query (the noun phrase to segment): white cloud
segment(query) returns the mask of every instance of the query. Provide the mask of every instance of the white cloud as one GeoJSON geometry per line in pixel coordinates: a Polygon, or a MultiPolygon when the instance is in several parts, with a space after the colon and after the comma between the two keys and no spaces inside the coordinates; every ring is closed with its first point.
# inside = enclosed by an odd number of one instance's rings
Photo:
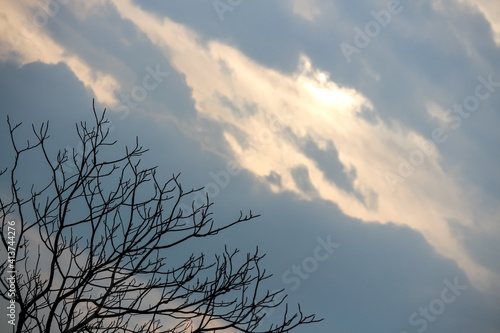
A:
{"type": "Polygon", "coordinates": [[[441,12],[445,13],[449,12],[451,6],[452,6],[457,2],[464,4],[468,7],[482,14],[487,22],[490,24],[493,34],[494,40],[497,46],[500,46],[500,2],[497,0],[452,0],[448,1],[442,0],[432,0],[431,3],[433,9],[441,12]]]}
{"type": "Polygon", "coordinates": [[[478,11],[482,13],[491,26],[494,34],[494,38],[497,45],[500,46],[500,2],[497,0],[458,0],[466,3],[472,7],[477,8],[478,11]]]}
{"type": "Polygon", "coordinates": [[[425,104],[427,112],[431,117],[439,122],[439,124],[443,125],[443,126],[447,124],[449,119],[449,115],[448,117],[449,112],[446,112],[441,106],[436,103],[432,101],[429,101],[425,104]]]}
{"type": "MultiPolygon", "coordinates": [[[[223,134],[240,164],[263,180],[272,173],[281,175],[281,187],[273,186],[274,191],[291,191],[308,200],[315,199],[308,193],[303,193],[293,178],[291,170],[299,166],[306,167],[312,184],[321,198],[335,202],[345,214],[366,221],[400,223],[420,231],[439,252],[457,261],[477,286],[484,289],[496,283],[495,276],[470,258],[459,241],[451,234],[447,221],[453,219],[467,226],[477,227],[477,219],[494,221],[499,213],[486,210],[476,199],[470,187],[466,188],[457,180],[456,175],[445,172],[440,163],[442,158],[438,152],[424,156],[423,164],[393,191],[384,177],[386,170],[396,173],[401,158],[408,159],[411,152],[417,149],[415,142],[425,138],[395,122],[389,126],[380,121],[370,122],[360,116],[361,111],[371,112],[377,120],[377,112],[367,98],[354,89],[338,85],[330,74],[315,68],[306,55],[302,56],[295,73],[287,75],[261,65],[230,45],[215,41],[201,45],[196,34],[182,25],[146,12],[126,0],[114,0],[114,5],[123,18],[132,21],[171,62],[174,68],[185,76],[186,83],[192,90],[192,96],[199,116],[231,126],[237,133],[227,131],[223,134]],[[346,171],[355,168],[357,177],[352,186],[369,202],[365,205],[354,195],[327,181],[323,171],[290,138],[290,134],[296,137],[310,139],[321,149],[327,147],[328,142],[334,142],[346,171]],[[243,112],[237,116],[220,97],[224,97],[243,112]],[[250,103],[258,105],[258,112],[244,113],[250,103]],[[378,206],[374,203],[372,192],[378,195],[378,206]]],[[[50,63],[65,62],[85,85],[94,91],[100,102],[115,104],[114,93],[120,86],[111,74],[95,70],[76,54],[70,54],[41,28],[31,36],[24,30],[25,20],[41,9],[33,0],[28,6],[9,1],[3,7],[0,22],[1,61],[16,60],[20,65],[35,61],[50,63]],[[12,40],[11,36],[27,36],[19,39],[12,40]]],[[[108,4],[96,1],[86,7],[79,7],[79,20],[99,12],[99,6],[108,4]]],[[[427,102],[427,113],[442,122],[444,114],[436,103],[427,102]]],[[[307,18],[318,14],[310,3],[311,8],[299,12],[307,18]]],[[[489,228],[487,223],[480,228],[489,228]]]]}
{"type": "Polygon", "coordinates": [[[447,221],[452,218],[467,226],[475,226],[477,216],[481,215],[489,219],[495,218],[493,212],[484,211],[481,205],[472,204],[473,199],[466,188],[441,167],[439,151],[424,157],[423,165],[393,191],[384,178],[384,171],[396,172],[401,156],[406,159],[418,147],[414,140],[423,139],[421,135],[395,123],[388,126],[381,121],[369,122],[359,115],[363,109],[376,114],[369,100],[354,89],[340,86],[326,73],[316,69],[307,57],[303,56],[294,75],[286,75],[260,65],[233,47],[213,40],[206,47],[198,43],[196,33],[166,18],[160,19],[143,11],[126,0],[116,0],[115,4],[122,17],[131,21],[160,49],[178,71],[184,74],[200,117],[204,117],[238,129],[244,141],[228,132],[223,133],[240,164],[262,179],[273,172],[281,176],[282,188],[274,186],[274,190],[293,191],[304,198],[311,199],[297,187],[290,170],[298,166],[307,167],[311,181],[321,198],[335,202],[345,214],[365,221],[392,222],[403,224],[422,232],[430,243],[442,254],[454,259],[468,274],[477,287],[487,289],[498,284],[495,276],[469,257],[462,245],[451,233],[447,221]],[[325,176],[312,160],[303,154],[285,131],[273,128],[269,121],[281,118],[293,119],[285,123],[289,131],[298,137],[308,136],[320,147],[333,140],[338,150],[340,160],[348,169],[352,166],[358,171],[354,187],[368,198],[373,191],[378,195],[378,208],[366,207],[355,196],[326,181],[325,176]],[[244,116],[236,115],[219,97],[224,96],[242,111],[249,102],[258,104],[258,112],[244,116]]]}
{"type": "Polygon", "coordinates": [[[307,20],[313,21],[322,14],[322,10],[320,4],[315,0],[293,0],[291,4],[292,10],[294,14],[298,15],[307,20]]]}
{"type": "Polygon", "coordinates": [[[48,21],[56,19],[58,12],[41,6],[39,1],[32,0],[21,3],[10,1],[3,3],[0,14],[0,55],[0,61],[14,61],[21,66],[28,63],[39,61],[47,64],[66,63],[78,78],[95,93],[98,101],[107,104],[115,103],[114,93],[120,87],[116,79],[108,73],[92,69],[82,58],[70,53],[52,39],[45,29],[48,21]]]}

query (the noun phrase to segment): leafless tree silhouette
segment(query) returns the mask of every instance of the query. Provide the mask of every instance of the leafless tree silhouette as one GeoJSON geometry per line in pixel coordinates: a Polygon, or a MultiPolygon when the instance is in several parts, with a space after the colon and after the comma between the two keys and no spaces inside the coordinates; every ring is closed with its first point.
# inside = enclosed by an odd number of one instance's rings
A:
{"type": "MultiPolygon", "coordinates": [[[[260,287],[269,276],[258,264],[262,257],[258,252],[241,256],[238,251],[225,249],[220,255],[186,254],[196,239],[211,236],[238,224],[252,220],[259,215],[241,213],[238,219],[220,226],[212,218],[210,199],[197,207],[191,196],[202,189],[183,190],[177,174],[164,183],[159,181],[155,168],[141,168],[141,157],[146,151],[137,142],[117,157],[116,141],[109,141],[109,124],[104,112],[99,115],[93,107],[95,123],[89,126],[83,121],[75,126],[82,149],[53,151],[49,144],[48,122],[32,128],[36,141],[21,146],[16,138],[21,123],[13,125],[7,118],[13,151],[12,165],[1,172],[0,176],[10,184],[10,193],[0,198],[1,236],[4,251],[15,254],[16,285],[15,297],[19,310],[16,319],[16,332],[274,332],[287,332],[298,326],[319,321],[314,315],[304,315],[299,307],[290,314],[283,291],[271,292],[260,287]],[[21,168],[32,167],[46,171],[51,175],[27,189],[19,177],[21,168]],[[263,323],[264,315],[277,307],[283,316],[278,323],[263,323]],[[6,236],[10,220],[16,220],[15,244],[6,236]],[[40,155],[37,163],[27,166],[25,156],[31,153],[40,155]]],[[[1,281],[0,290],[2,297],[10,301],[9,284],[4,277],[9,269],[7,261],[0,266],[1,281]]]]}

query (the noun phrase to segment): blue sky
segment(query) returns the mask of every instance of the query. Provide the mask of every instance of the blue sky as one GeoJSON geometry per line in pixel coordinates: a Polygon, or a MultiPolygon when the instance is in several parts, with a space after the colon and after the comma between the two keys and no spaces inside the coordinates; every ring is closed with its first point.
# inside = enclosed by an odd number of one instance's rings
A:
{"type": "MultiPolygon", "coordinates": [[[[9,153],[5,116],[28,124],[51,120],[53,146],[75,148],[74,122],[90,118],[93,97],[100,109],[107,108],[113,135],[122,144],[132,143],[136,135],[150,151],[144,161],[167,176],[181,171],[185,186],[204,186],[214,203],[215,217],[226,222],[238,216],[240,208],[263,214],[256,222],[230,230],[216,241],[251,252],[257,244],[267,255],[264,262],[273,276],[268,289],[286,288],[292,304],[300,302],[304,309],[326,319],[315,326],[299,328],[295,332],[462,332],[495,333],[500,332],[500,175],[498,170],[500,139],[500,2],[484,0],[321,1],[317,0],[260,1],[240,0],[200,1],[96,1],[6,1],[0,10],[0,99],[2,155],[9,153]]],[[[208,243],[203,245],[217,250],[217,244],[208,243]]]]}

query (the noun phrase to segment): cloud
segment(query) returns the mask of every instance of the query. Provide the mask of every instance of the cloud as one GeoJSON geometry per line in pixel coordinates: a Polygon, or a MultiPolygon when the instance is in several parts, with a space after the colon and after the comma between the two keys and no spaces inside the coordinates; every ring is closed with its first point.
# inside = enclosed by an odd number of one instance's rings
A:
{"type": "Polygon", "coordinates": [[[438,121],[438,123],[442,125],[446,125],[448,123],[449,119],[448,113],[440,106],[436,103],[432,101],[428,101],[426,104],[427,113],[434,119],[438,121]]]}
{"type": "Polygon", "coordinates": [[[354,89],[340,85],[330,78],[330,74],[315,68],[307,56],[303,54],[294,73],[284,74],[255,62],[230,45],[216,41],[200,42],[200,38],[193,31],[164,17],[160,18],[146,12],[126,1],[116,0],[115,4],[122,18],[132,21],[170,61],[177,71],[184,74],[200,117],[238,130],[240,138],[224,130],[224,137],[234,156],[243,167],[262,179],[280,179],[278,191],[290,191],[306,198],[317,191],[320,198],[336,203],[344,214],[367,221],[393,222],[409,226],[421,232],[439,252],[456,260],[479,288],[486,289],[496,285],[497,277],[472,259],[458,240],[451,234],[447,221],[451,218],[466,226],[476,225],[475,218],[480,214],[491,220],[495,212],[487,211],[480,205],[473,205],[468,189],[458,175],[447,173],[442,166],[442,157],[438,151],[425,157],[425,164],[393,191],[384,177],[384,172],[397,170],[401,158],[408,158],[408,154],[424,139],[422,135],[394,121],[388,124],[376,120],[378,111],[367,98],[354,89]],[[356,195],[329,181],[326,172],[293,141],[285,134],[290,132],[302,139],[308,138],[316,146],[324,150],[331,141],[337,149],[340,163],[356,170],[356,176],[351,185],[369,203],[365,205],[356,195]],[[250,113],[234,112],[243,109],[250,103],[256,104],[258,112],[250,113]],[[372,115],[370,122],[366,116],[367,113],[372,115]],[[306,170],[308,182],[304,182],[306,170]]]}
{"type": "MultiPolygon", "coordinates": [[[[492,37],[497,47],[500,46],[500,3],[495,0],[434,0],[430,2],[433,10],[441,13],[446,16],[456,18],[465,13],[470,16],[480,14],[489,26],[492,37]]],[[[457,25],[453,29],[457,35],[458,38],[466,45],[472,42],[463,36],[460,36],[464,34],[463,27],[457,25]]],[[[476,56],[480,56],[477,52],[477,50],[473,50],[469,48],[467,52],[472,53],[476,56]]],[[[470,22],[462,22],[467,26],[470,22]]]]}
{"type": "Polygon", "coordinates": [[[469,0],[458,0],[458,1],[465,3],[474,8],[478,10],[485,18],[491,26],[494,36],[495,43],[500,47],[500,2],[493,0],[475,0],[477,1],[469,0]]]}
{"type": "Polygon", "coordinates": [[[291,169],[290,172],[291,176],[293,179],[297,188],[302,192],[308,196],[313,197],[317,195],[317,191],[314,186],[311,182],[309,175],[308,169],[303,166],[298,166],[291,169]]]}
{"type": "MultiPolygon", "coordinates": [[[[367,223],[344,216],[331,201],[320,200],[301,200],[297,192],[280,189],[280,173],[272,172],[265,177],[276,184],[276,188],[267,188],[267,183],[258,181],[258,176],[249,169],[230,179],[230,183],[214,201],[214,220],[222,222],[237,216],[239,208],[263,214],[254,222],[230,229],[214,238],[186,245],[186,250],[175,253],[199,253],[218,252],[226,244],[230,247],[252,252],[257,244],[266,255],[263,264],[275,276],[264,285],[271,290],[284,288],[292,294],[287,299],[292,307],[299,301],[307,313],[315,313],[326,319],[313,327],[316,332],[371,331],[374,327],[383,332],[415,331],[408,323],[408,316],[439,296],[445,279],[459,278],[460,283],[471,284],[454,262],[443,258],[433,250],[419,232],[402,225],[367,223]],[[343,246],[294,292],[281,280],[282,273],[312,254],[316,237],[329,234],[343,246]]],[[[50,116],[52,128],[56,123],[60,126],[52,132],[56,144],[74,141],[74,127],[68,125],[88,116],[91,96],[86,96],[83,85],[64,64],[52,65],[33,63],[19,68],[11,64],[0,70],[4,96],[2,110],[16,110],[15,118],[36,123],[50,116]],[[70,135],[59,136],[59,129],[65,129],[70,135]]],[[[138,135],[142,146],[152,149],[143,160],[148,166],[159,165],[158,174],[168,177],[170,172],[182,171],[182,181],[186,189],[214,181],[208,174],[208,169],[217,172],[226,168],[226,163],[216,155],[203,151],[199,143],[188,138],[163,116],[150,117],[146,115],[132,112],[127,121],[120,121],[111,136],[121,144],[135,140],[131,135],[138,135]]],[[[429,331],[477,332],[498,332],[498,302],[470,287],[453,305],[447,306],[445,311],[435,322],[429,323],[429,331]]],[[[464,226],[460,220],[448,225],[453,236],[472,248],[472,256],[487,267],[494,267],[496,257],[494,242],[499,229],[487,228],[488,219],[498,222],[500,215],[492,216],[486,210],[483,215],[474,218],[477,224],[482,221],[486,224],[480,227],[491,236],[485,240],[483,232],[468,236],[476,226],[464,226]]],[[[230,131],[242,147],[252,139],[241,129],[245,121],[264,112],[260,105],[246,99],[239,104],[233,102],[235,98],[231,95],[226,99],[242,112],[236,126],[221,125],[224,119],[200,118],[197,126],[208,125],[205,131],[230,131]]],[[[289,127],[296,121],[292,117],[274,118],[266,115],[266,128],[284,137],[297,152],[305,155],[303,143],[310,143],[333,159],[333,146],[339,155],[341,150],[332,139],[319,140],[317,135],[303,135],[299,143],[291,139],[289,127]]],[[[274,144],[268,138],[269,132],[264,131],[262,137],[255,141],[263,146],[274,144]]],[[[366,108],[363,112],[377,119],[380,111],[366,108]]],[[[281,319],[278,311],[265,322],[270,323],[281,319]]],[[[482,198],[478,197],[469,204],[480,207],[482,198]]],[[[311,327],[298,328],[296,332],[309,332],[311,327]]],[[[327,183],[326,168],[320,167],[327,183]]],[[[315,158],[309,157],[313,166],[318,164],[315,158]]],[[[339,156],[339,168],[346,166],[339,156]]],[[[371,121],[373,126],[381,121],[371,121]]],[[[474,197],[481,192],[473,192],[474,197]]]]}
{"type": "Polygon", "coordinates": [[[64,47],[55,42],[46,29],[51,20],[58,20],[57,16],[62,9],[58,5],[57,10],[48,6],[49,2],[44,4],[38,1],[32,0],[27,2],[20,3],[11,1],[4,3],[0,15],[0,43],[1,47],[0,56],[0,61],[14,61],[21,66],[32,62],[39,61],[49,64],[66,63],[80,80],[90,89],[92,89],[100,102],[111,104],[115,102],[114,93],[120,86],[114,77],[102,71],[95,70],[76,54],[69,53],[64,47]]]}
{"type": "MultiPolygon", "coordinates": [[[[184,126],[186,133],[204,142],[207,131],[217,131],[217,138],[224,141],[222,146],[206,146],[217,152],[224,150],[244,168],[271,185],[274,191],[289,191],[305,199],[320,198],[337,204],[344,214],[369,222],[392,222],[409,226],[423,233],[429,242],[443,254],[455,259],[477,285],[486,289],[497,277],[470,257],[460,240],[454,238],[447,221],[453,219],[463,226],[487,230],[488,223],[478,224],[478,219],[493,221],[498,211],[486,208],[474,199],[472,193],[482,192],[464,182],[459,174],[449,172],[443,168],[443,158],[438,149],[433,154],[425,155],[423,163],[412,176],[407,178],[393,189],[384,176],[387,171],[396,173],[402,159],[409,159],[408,154],[418,148],[425,136],[393,120],[382,122],[379,117],[384,111],[376,108],[371,100],[359,91],[341,84],[329,73],[316,67],[308,56],[303,52],[294,71],[284,73],[256,62],[234,46],[215,40],[203,40],[193,31],[167,18],[151,14],[125,0],[117,0],[112,2],[120,16],[134,25],[185,79],[185,83],[189,88],[198,119],[197,127],[184,126]]],[[[116,102],[115,93],[120,90],[119,73],[95,69],[79,50],[61,46],[43,26],[28,35],[26,19],[31,20],[40,11],[48,12],[31,1],[27,7],[9,1],[0,20],[1,42],[3,46],[0,56],[1,61],[16,61],[20,66],[37,60],[52,65],[63,61],[85,86],[96,94],[99,101],[108,104],[116,102]]],[[[113,6],[96,1],[88,5],[66,5],[79,21],[100,14],[99,10],[104,5],[109,12],[113,6]]],[[[442,115],[434,102],[427,102],[429,116],[442,120],[442,115]]],[[[318,11],[301,10],[305,16],[318,11]]],[[[58,16],[47,16],[49,20],[58,20],[58,16]]],[[[161,116],[155,115],[160,122],[165,120],[161,116]]]]}
{"type": "Polygon", "coordinates": [[[322,14],[322,10],[320,4],[315,0],[293,0],[291,4],[292,9],[293,13],[300,16],[304,19],[309,21],[313,21],[322,14]]]}

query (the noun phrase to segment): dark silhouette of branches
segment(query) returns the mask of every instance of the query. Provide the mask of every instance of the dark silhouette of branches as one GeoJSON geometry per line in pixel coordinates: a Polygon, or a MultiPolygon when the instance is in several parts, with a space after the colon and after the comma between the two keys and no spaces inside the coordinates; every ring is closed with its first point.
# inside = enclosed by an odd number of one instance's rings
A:
{"type": "MultiPolygon", "coordinates": [[[[228,228],[258,217],[251,212],[223,225],[217,224],[212,217],[210,199],[198,206],[190,198],[201,189],[184,190],[176,174],[162,184],[154,168],[142,168],[140,159],[147,150],[140,146],[137,138],[134,147],[125,149],[122,155],[116,157],[116,141],[110,141],[105,110],[100,116],[94,109],[94,123],[91,127],[85,122],[77,123],[76,130],[83,148],[81,152],[64,150],[54,154],[49,145],[49,123],[44,123],[38,128],[32,127],[36,142],[20,145],[16,139],[16,132],[21,124],[13,124],[7,119],[14,156],[12,166],[0,172],[0,178],[9,178],[10,196],[0,198],[1,237],[3,249],[8,250],[7,228],[9,220],[16,220],[16,270],[15,299],[20,310],[16,319],[17,332],[258,332],[286,332],[298,326],[318,321],[314,315],[304,315],[299,306],[297,312],[290,313],[281,291],[277,292],[262,291],[262,283],[270,276],[258,265],[263,256],[257,251],[241,256],[238,250],[226,249],[215,257],[187,252],[197,238],[210,237],[228,228]],[[25,154],[39,154],[32,167],[50,174],[28,189],[18,175],[26,162],[25,154]],[[267,310],[276,308],[283,309],[283,319],[279,323],[263,325],[262,321],[267,310]]],[[[0,284],[0,295],[10,301],[8,282],[3,277],[0,284]]],[[[0,266],[1,277],[8,271],[7,262],[0,266]]]]}

